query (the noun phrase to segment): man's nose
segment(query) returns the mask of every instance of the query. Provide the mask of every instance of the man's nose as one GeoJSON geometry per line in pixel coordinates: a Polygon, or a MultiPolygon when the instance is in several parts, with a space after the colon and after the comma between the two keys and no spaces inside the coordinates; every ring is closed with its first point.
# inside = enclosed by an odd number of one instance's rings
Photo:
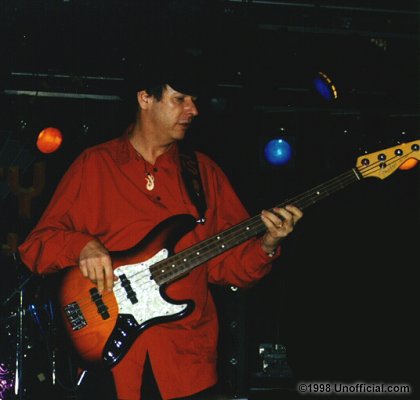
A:
{"type": "Polygon", "coordinates": [[[193,99],[189,98],[188,98],[186,102],[186,108],[189,114],[195,117],[196,116],[199,114],[198,109],[193,99]]]}

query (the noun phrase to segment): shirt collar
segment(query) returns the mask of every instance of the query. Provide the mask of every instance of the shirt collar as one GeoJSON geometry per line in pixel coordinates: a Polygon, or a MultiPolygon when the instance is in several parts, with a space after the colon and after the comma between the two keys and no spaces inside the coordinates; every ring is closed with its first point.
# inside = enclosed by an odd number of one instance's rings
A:
{"type": "MultiPolygon", "coordinates": [[[[131,129],[131,124],[120,137],[118,143],[117,157],[116,158],[117,163],[121,165],[138,159],[138,156],[134,148],[130,142],[128,135],[131,129]]],[[[168,162],[173,162],[177,164],[179,163],[179,151],[178,146],[175,142],[167,151],[158,157],[155,163],[168,162]]]]}

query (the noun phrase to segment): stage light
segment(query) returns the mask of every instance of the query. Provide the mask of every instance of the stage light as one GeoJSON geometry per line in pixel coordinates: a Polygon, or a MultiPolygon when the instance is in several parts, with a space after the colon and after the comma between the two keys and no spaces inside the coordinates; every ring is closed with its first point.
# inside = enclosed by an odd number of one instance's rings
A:
{"type": "Polygon", "coordinates": [[[279,137],[271,140],[265,145],[264,150],[264,155],[266,160],[270,165],[275,166],[281,166],[286,164],[290,161],[292,154],[292,146],[284,139],[279,137]]]}
{"type": "Polygon", "coordinates": [[[338,98],[338,92],[336,87],[333,83],[331,79],[324,73],[322,72],[318,72],[317,76],[313,81],[315,88],[317,91],[325,100],[330,101],[334,99],[334,100],[338,98]]]}
{"type": "Polygon", "coordinates": [[[61,145],[63,140],[61,131],[59,129],[52,127],[48,127],[42,130],[38,136],[37,142],[36,144],[38,149],[43,153],[52,153],[56,151],[61,145]]]}

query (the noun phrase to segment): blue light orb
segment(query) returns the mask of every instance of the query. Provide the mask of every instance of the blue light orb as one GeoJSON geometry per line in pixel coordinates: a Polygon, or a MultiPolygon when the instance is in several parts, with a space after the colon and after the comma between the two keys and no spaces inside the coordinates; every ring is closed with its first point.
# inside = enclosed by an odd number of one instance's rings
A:
{"type": "Polygon", "coordinates": [[[264,154],[266,159],[269,164],[275,166],[279,166],[287,164],[291,158],[292,154],[292,149],[289,143],[283,139],[279,138],[275,138],[277,139],[270,140],[265,146],[264,150],[264,154]]]}
{"type": "Polygon", "coordinates": [[[330,101],[332,100],[333,96],[333,95],[331,91],[330,85],[320,78],[315,78],[314,81],[314,85],[317,91],[325,100],[330,101]]]}

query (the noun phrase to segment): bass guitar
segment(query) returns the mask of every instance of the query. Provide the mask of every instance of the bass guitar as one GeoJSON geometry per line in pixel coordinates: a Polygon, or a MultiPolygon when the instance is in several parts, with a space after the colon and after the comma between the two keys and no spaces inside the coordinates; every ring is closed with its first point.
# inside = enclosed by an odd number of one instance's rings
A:
{"type": "MultiPolygon", "coordinates": [[[[195,304],[190,300],[176,302],[167,297],[164,290],[168,284],[186,275],[188,272],[212,258],[264,232],[265,226],[258,215],[244,221],[187,249],[175,254],[173,249],[180,238],[195,227],[196,222],[192,215],[175,215],[162,222],[135,246],[127,250],[110,253],[113,262],[114,272],[119,278],[115,283],[113,292],[106,292],[99,294],[96,287],[82,275],[78,267],[66,268],[59,292],[59,300],[60,312],[70,339],[80,357],[88,363],[97,363],[111,367],[122,359],[136,338],[150,326],[160,323],[183,318],[193,310],[195,304]]],[[[277,206],[282,207],[291,203],[302,210],[354,182],[370,177],[385,179],[410,159],[420,160],[420,139],[410,142],[358,157],[354,168],[293,198],[288,199],[277,206]]]]}

